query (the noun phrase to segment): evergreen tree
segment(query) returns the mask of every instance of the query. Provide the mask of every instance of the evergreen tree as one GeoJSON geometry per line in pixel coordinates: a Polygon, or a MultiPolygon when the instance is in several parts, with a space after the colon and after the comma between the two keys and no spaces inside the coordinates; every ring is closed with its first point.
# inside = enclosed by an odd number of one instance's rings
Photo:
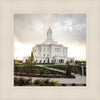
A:
{"type": "Polygon", "coordinates": [[[30,60],[31,64],[33,64],[34,60],[33,52],[31,52],[30,60]]]}
{"type": "Polygon", "coordinates": [[[71,75],[71,69],[72,69],[68,61],[66,69],[66,75],[69,76],[71,75]]]}

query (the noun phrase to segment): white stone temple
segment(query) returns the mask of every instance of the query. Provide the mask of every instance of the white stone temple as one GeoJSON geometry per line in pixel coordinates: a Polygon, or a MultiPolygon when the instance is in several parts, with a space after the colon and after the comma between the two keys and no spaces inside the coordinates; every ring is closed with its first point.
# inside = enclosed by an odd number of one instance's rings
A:
{"type": "Polygon", "coordinates": [[[47,38],[44,42],[40,44],[36,44],[32,49],[34,57],[34,59],[36,62],[37,63],[49,63],[60,64],[64,64],[68,61],[70,60],[74,61],[74,58],[69,58],[67,54],[68,50],[68,48],[63,46],[64,45],[59,44],[55,41],[54,40],[52,36],[52,31],[50,27],[49,28],[47,31],[47,38]]]}

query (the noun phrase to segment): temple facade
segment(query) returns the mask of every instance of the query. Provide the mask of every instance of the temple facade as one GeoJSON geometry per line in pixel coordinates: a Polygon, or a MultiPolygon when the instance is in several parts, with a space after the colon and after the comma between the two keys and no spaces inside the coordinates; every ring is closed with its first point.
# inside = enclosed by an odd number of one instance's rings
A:
{"type": "Polygon", "coordinates": [[[54,40],[52,36],[52,31],[50,27],[49,28],[47,31],[47,38],[44,42],[40,44],[36,44],[32,49],[34,57],[34,59],[36,62],[37,63],[50,63],[61,64],[65,64],[66,62],[71,60],[74,61],[74,58],[69,58],[68,55],[68,48],[63,46],[64,45],[59,44],[55,41],[54,40]]]}

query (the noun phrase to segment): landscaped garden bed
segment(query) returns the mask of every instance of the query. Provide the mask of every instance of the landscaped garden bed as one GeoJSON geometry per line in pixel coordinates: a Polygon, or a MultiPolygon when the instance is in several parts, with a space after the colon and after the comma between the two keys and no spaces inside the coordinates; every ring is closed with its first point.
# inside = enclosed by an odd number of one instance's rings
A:
{"type": "Polygon", "coordinates": [[[14,77],[14,86],[86,86],[86,84],[82,84],[72,83],[58,83],[58,81],[53,81],[49,79],[35,79],[33,82],[31,77],[27,78],[29,77],[25,78],[26,77],[18,77],[20,76],[16,77],[18,76],[14,77]]]}
{"type": "Polygon", "coordinates": [[[36,77],[41,77],[54,78],[75,78],[75,76],[70,74],[68,75],[65,73],[61,72],[48,69],[44,67],[37,66],[27,65],[27,66],[23,64],[21,65],[17,66],[19,65],[16,66],[15,64],[14,71],[14,75],[19,76],[23,76],[36,77]]]}

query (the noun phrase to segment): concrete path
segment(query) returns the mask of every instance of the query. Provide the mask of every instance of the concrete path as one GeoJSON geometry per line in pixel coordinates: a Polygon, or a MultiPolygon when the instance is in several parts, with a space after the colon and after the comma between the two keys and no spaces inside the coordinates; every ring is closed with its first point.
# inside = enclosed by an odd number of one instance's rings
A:
{"type": "MultiPolygon", "coordinates": [[[[84,77],[78,77],[80,76],[76,77],[75,79],[67,78],[46,78],[36,77],[32,77],[32,82],[34,82],[34,80],[39,79],[50,79],[52,81],[58,81],[58,83],[63,84],[70,84],[74,83],[79,84],[86,84],[86,78],[84,77]]],[[[31,77],[21,76],[14,76],[20,78],[20,77],[29,78],[31,77]]]]}
{"type": "MultiPolygon", "coordinates": [[[[32,77],[32,82],[34,82],[34,80],[39,79],[49,79],[53,81],[58,81],[58,83],[65,84],[70,84],[74,83],[79,84],[86,84],[86,77],[84,76],[82,76],[78,74],[70,73],[76,77],[77,78],[70,79],[72,78],[46,78],[36,77],[32,77]]],[[[65,71],[52,68],[49,68],[43,65],[36,65],[38,66],[46,68],[52,70],[62,72],[63,73],[67,73],[65,71]]],[[[22,77],[20,76],[15,76],[18,77],[22,77]]],[[[26,77],[24,78],[28,78],[30,77],[26,77]]],[[[23,77],[24,77],[24,76],[23,75],[23,77]]]]}
{"type": "MultiPolygon", "coordinates": [[[[58,81],[58,83],[73,83],[86,84],[86,76],[83,76],[79,74],[70,73],[76,77],[76,78],[73,79],[69,78],[50,78],[51,80],[58,81]]],[[[46,65],[38,65],[38,66],[46,68],[52,70],[64,73],[66,73],[66,71],[53,68],[46,67],[46,65]]]]}
{"type": "Polygon", "coordinates": [[[63,72],[61,73],[66,73],[66,71],[61,70],[53,68],[47,67],[45,66],[47,65],[36,65],[34,66],[39,66],[43,68],[49,69],[54,71],[63,72]]]}

